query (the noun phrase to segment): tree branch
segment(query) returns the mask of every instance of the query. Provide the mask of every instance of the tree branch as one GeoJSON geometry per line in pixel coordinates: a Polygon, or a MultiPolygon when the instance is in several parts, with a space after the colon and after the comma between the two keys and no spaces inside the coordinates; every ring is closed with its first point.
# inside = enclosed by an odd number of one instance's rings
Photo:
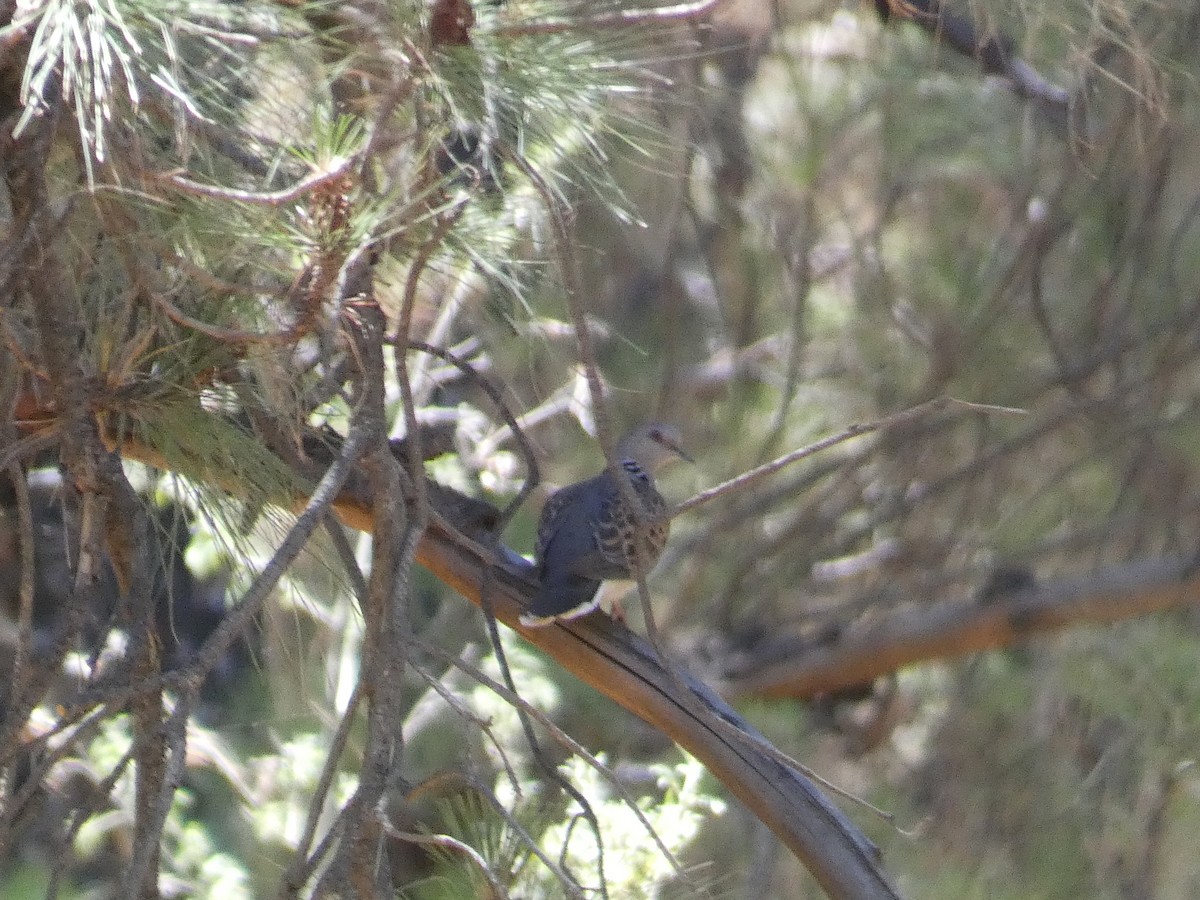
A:
{"type": "MultiPolygon", "coordinates": [[[[734,742],[707,725],[690,709],[695,703],[767,746],[767,742],[707,686],[690,675],[687,679],[693,697],[682,697],[658,655],[648,643],[602,615],[549,627],[524,628],[517,618],[531,601],[534,588],[530,566],[514,554],[506,564],[492,567],[491,597],[497,619],[515,630],[573,674],[664,733],[698,758],[792,850],[832,897],[897,897],[876,862],[877,851],[861,832],[802,775],[779,764],[765,749],[760,753],[746,743],[734,742]]],[[[433,515],[418,550],[417,561],[476,605],[480,602],[480,572],[491,563],[481,549],[438,515],[433,515]]],[[[358,529],[369,525],[367,508],[345,495],[335,508],[343,522],[358,529]]]]}
{"type": "Polygon", "coordinates": [[[722,687],[727,696],[787,697],[804,698],[861,684],[920,661],[952,658],[1009,645],[1034,634],[1078,625],[1110,623],[1200,601],[1200,569],[1195,556],[1149,559],[1103,568],[1083,577],[1068,579],[986,600],[974,599],[915,609],[907,609],[873,620],[869,626],[829,644],[801,644],[793,640],[755,648],[754,657],[773,661],[729,678],[722,687]]]}

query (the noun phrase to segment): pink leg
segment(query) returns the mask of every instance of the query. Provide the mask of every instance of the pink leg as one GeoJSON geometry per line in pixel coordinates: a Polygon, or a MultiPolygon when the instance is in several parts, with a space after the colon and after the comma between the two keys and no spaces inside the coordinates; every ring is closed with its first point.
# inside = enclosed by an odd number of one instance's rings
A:
{"type": "Polygon", "coordinates": [[[626,615],[620,599],[615,599],[612,604],[612,608],[610,616],[614,621],[623,625],[626,624],[626,615]]]}

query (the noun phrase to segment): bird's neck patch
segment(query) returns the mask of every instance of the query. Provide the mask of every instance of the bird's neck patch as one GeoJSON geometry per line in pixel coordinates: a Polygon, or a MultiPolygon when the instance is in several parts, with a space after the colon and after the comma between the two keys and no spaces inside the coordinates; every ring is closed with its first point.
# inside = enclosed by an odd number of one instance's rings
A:
{"type": "Polygon", "coordinates": [[[648,484],[650,479],[648,474],[637,461],[630,459],[626,459],[621,462],[622,467],[636,484],[648,484]]]}

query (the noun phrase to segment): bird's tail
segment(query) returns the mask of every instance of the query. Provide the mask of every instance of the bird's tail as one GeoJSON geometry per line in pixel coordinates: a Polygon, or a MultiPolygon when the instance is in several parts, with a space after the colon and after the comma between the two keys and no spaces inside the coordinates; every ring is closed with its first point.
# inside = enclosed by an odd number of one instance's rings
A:
{"type": "Polygon", "coordinates": [[[521,624],[528,627],[535,627],[549,624],[557,620],[568,620],[591,613],[598,606],[600,582],[577,575],[571,575],[564,578],[544,581],[539,587],[531,605],[520,617],[521,624]]]}

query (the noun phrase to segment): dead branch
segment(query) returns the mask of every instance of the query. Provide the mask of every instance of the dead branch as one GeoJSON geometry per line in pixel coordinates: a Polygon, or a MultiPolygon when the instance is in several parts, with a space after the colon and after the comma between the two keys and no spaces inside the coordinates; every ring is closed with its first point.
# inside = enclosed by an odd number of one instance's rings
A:
{"type": "Polygon", "coordinates": [[[722,687],[727,696],[745,696],[805,698],[865,683],[909,665],[936,659],[946,659],[1007,646],[1036,634],[1083,625],[1107,624],[1200,601],[1200,569],[1194,556],[1142,560],[1100,569],[1086,576],[1059,581],[987,600],[972,599],[923,608],[907,608],[877,619],[860,632],[851,631],[833,643],[802,646],[793,641],[755,648],[754,657],[775,661],[730,677],[722,687]]]}

